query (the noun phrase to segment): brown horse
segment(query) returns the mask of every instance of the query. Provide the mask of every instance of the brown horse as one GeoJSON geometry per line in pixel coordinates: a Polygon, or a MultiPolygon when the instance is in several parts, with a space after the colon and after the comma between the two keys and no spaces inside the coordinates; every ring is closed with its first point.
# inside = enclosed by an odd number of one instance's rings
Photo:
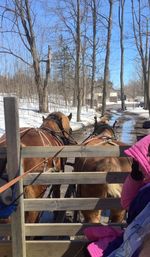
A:
{"type": "MultiPolygon", "coordinates": [[[[76,158],[74,167],[75,171],[83,172],[86,171],[94,171],[109,172],[109,171],[113,172],[117,171],[118,172],[131,171],[131,160],[126,157],[100,157],[96,158],[92,157],[93,158],[76,158]]],[[[95,125],[93,133],[81,144],[84,145],[90,145],[117,146],[115,145],[121,146],[125,145],[123,142],[117,141],[115,137],[114,128],[108,125],[108,120],[103,117],[99,123],[95,117],[95,125]]],[[[120,197],[122,188],[122,184],[97,184],[93,185],[85,184],[83,185],[78,185],[78,189],[77,189],[79,197],[96,197],[100,198],[113,197],[120,197]]],[[[85,222],[98,223],[100,222],[101,214],[101,210],[88,210],[82,211],[83,217],[84,215],[85,222]]],[[[113,209],[110,213],[110,220],[113,222],[120,222],[123,220],[125,212],[122,210],[117,210],[113,209]]]]}
{"type": "MultiPolygon", "coordinates": [[[[53,112],[46,117],[48,118],[43,118],[43,122],[40,128],[20,128],[20,139],[22,147],[29,146],[61,146],[71,144],[76,144],[71,135],[72,130],[70,126],[70,122],[72,115],[67,116],[60,112],[53,112]]],[[[45,158],[25,158],[23,162],[24,173],[31,169],[33,173],[34,172],[40,172],[47,171],[51,172],[57,171],[64,170],[65,159],[57,158],[52,159],[52,158],[47,159],[45,158]],[[36,167],[39,163],[40,165],[36,167]]],[[[40,185],[30,185],[25,187],[24,194],[25,198],[37,198],[43,196],[47,187],[40,185]]],[[[26,212],[26,222],[33,223],[38,220],[38,212],[26,212]]],[[[55,185],[53,194],[54,193],[55,198],[60,196],[60,186],[55,185]]],[[[6,143],[6,139],[4,134],[0,140],[0,146],[4,146],[6,143]]],[[[6,160],[1,161],[1,171],[5,169],[6,160]]]]}

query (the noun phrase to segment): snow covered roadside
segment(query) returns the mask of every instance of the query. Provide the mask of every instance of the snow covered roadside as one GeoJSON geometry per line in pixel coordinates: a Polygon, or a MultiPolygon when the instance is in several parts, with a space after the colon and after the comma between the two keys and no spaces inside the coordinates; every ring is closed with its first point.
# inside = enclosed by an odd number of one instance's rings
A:
{"type": "MultiPolygon", "coordinates": [[[[74,107],[65,107],[63,104],[59,105],[50,103],[50,109],[49,107],[50,112],[48,113],[38,113],[38,107],[37,102],[31,102],[24,100],[20,100],[18,104],[19,106],[19,126],[22,127],[40,127],[40,126],[42,122],[42,116],[46,117],[48,114],[55,111],[60,111],[67,115],[72,114],[71,126],[74,132],[75,131],[84,128],[84,127],[94,123],[94,117],[95,115],[100,116],[100,114],[97,114],[95,110],[93,109],[88,108],[84,107],[82,108],[81,117],[81,122],[76,122],[76,108],[74,107]]],[[[5,131],[4,110],[3,96],[0,96],[0,137],[5,131]]]]}
{"type": "Polygon", "coordinates": [[[131,108],[133,107],[128,107],[127,111],[133,113],[134,113],[139,115],[139,117],[142,117],[149,120],[149,111],[147,110],[145,110],[141,107],[131,108]]]}
{"type": "MultiPolygon", "coordinates": [[[[81,116],[81,122],[76,122],[76,109],[75,107],[65,106],[63,101],[58,105],[51,101],[49,104],[49,107],[50,113],[56,111],[60,111],[67,115],[72,114],[71,126],[74,132],[75,131],[81,129],[92,124],[94,124],[94,116],[100,117],[100,113],[98,113],[93,109],[91,109],[87,107],[82,107],[81,116]]],[[[22,99],[19,102],[19,123],[20,127],[40,127],[40,126],[42,122],[42,116],[46,117],[49,113],[46,114],[38,113],[38,105],[36,101],[34,102],[30,102],[26,100],[22,99]]],[[[133,102],[133,106],[127,108],[127,112],[129,113],[129,112],[137,114],[141,117],[143,117],[147,119],[149,119],[149,114],[147,110],[145,110],[141,107],[134,107],[134,103],[133,102]]],[[[4,105],[3,101],[4,97],[0,95],[0,137],[5,131],[4,110],[4,105]]],[[[116,111],[110,110],[112,113],[116,113],[116,111]]],[[[110,102],[106,104],[109,106],[110,102]]]]}

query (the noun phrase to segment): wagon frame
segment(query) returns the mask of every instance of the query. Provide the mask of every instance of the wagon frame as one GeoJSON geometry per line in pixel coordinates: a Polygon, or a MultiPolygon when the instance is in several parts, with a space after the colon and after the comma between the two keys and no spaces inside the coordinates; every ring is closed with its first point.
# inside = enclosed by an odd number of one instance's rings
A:
{"type": "MultiPolygon", "coordinates": [[[[120,198],[109,198],[105,199],[93,198],[82,198],[38,199],[24,199],[22,194],[23,190],[23,185],[28,185],[38,174],[32,173],[19,181],[17,189],[19,195],[21,195],[18,201],[18,206],[17,211],[12,214],[11,219],[11,224],[0,224],[0,236],[11,236],[11,241],[0,241],[0,249],[1,257],[80,257],[84,256],[84,248],[88,241],[80,237],[83,233],[83,229],[88,226],[93,224],[77,223],[47,223],[25,224],[24,219],[24,211],[38,211],[47,210],[51,211],[82,210],[115,208],[121,208],[120,202],[120,198]],[[70,240],[64,240],[60,239],[54,240],[27,240],[26,236],[69,236],[70,240]]],[[[7,148],[0,148],[0,158],[7,156],[9,179],[11,180],[14,175],[14,171],[22,174],[22,166],[19,161],[23,158],[42,157],[51,157],[60,150],[61,147],[26,147],[20,150],[19,125],[19,121],[17,101],[15,97],[6,97],[4,100],[5,122],[7,143],[7,148]]],[[[113,172],[96,172],[92,171],[87,173],[83,172],[51,173],[41,174],[35,183],[50,184],[86,184],[109,183],[123,183],[129,171],[123,173],[113,172]]],[[[61,157],[83,157],[114,156],[116,157],[125,156],[124,151],[127,147],[109,146],[110,147],[98,146],[65,146],[58,156],[61,157]]],[[[115,226],[121,226],[121,224],[111,224],[115,226]]]]}

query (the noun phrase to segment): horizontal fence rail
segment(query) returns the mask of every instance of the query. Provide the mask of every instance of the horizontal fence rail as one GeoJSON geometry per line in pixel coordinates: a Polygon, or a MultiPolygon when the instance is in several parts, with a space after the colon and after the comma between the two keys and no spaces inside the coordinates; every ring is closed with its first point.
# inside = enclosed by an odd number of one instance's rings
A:
{"type": "MultiPolygon", "coordinates": [[[[24,228],[26,253],[26,257],[71,257],[84,257],[85,254],[84,249],[88,241],[84,238],[84,228],[91,226],[97,226],[98,224],[89,224],[79,222],[81,223],[41,223],[33,224],[25,223],[24,228]],[[27,240],[28,237],[35,237],[37,236],[56,237],[45,241],[27,240]],[[56,239],[61,236],[70,237],[70,239],[60,240],[56,239]]],[[[64,186],[82,184],[99,184],[115,184],[120,183],[122,184],[129,173],[129,171],[123,172],[116,172],[88,171],[80,172],[76,171],[72,172],[64,172],[52,173],[48,172],[41,173],[39,177],[35,181],[35,179],[39,173],[31,173],[24,177],[23,182],[24,186],[30,185],[34,180],[34,185],[60,185],[64,186]]],[[[121,209],[120,198],[74,198],[40,198],[36,199],[32,198],[28,199],[23,199],[24,212],[31,211],[48,211],[52,212],[54,211],[67,212],[69,213],[73,211],[84,210],[107,210],[112,208],[121,209]]],[[[108,147],[100,145],[101,146],[65,146],[62,151],[58,154],[58,157],[66,157],[70,158],[81,157],[126,157],[124,150],[130,147],[128,146],[110,146],[108,147]]],[[[51,146],[53,147],[21,147],[21,158],[52,158],[62,147],[51,146]]],[[[11,249],[11,242],[0,242],[0,256],[5,257],[13,257],[11,249]]],[[[0,236],[4,236],[6,237],[13,233],[10,224],[0,224],[0,236]]],[[[0,148],[0,158],[5,158],[7,148],[0,148]]],[[[121,224],[109,224],[115,227],[117,226],[122,227],[124,226],[121,224]]]]}
{"type": "MultiPolygon", "coordinates": [[[[89,223],[26,223],[25,226],[25,235],[28,236],[66,236],[83,235],[83,230],[88,227],[92,226],[101,226],[101,224],[89,223]]],[[[11,236],[11,224],[0,224],[0,236],[11,236]]],[[[111,223],[110,225],[113,227],[119,226],[120,227],[125,227],[125,224],[121,224],[111,223]]]]}
{"type": "Polygon", "coordinates": [[[110,143],[110,146],[101,146],[103,145],[95,146],[66,146],[62,147],[54,146],[50,147],[46,146],[45,147],[37,146],[23,147],[21,150],[21,154],[23,158],[43,157],[53,157],[56,153],[62,149],[62,150],[58,155],[58,157],[66,157],[70,158],[79,157],[107,157],[109,156],[114,157],[118,157],[123,156],[121,157],[126,157],[124,150],[128,149],[130,147],[128,146],[112,146],[110,143]]]}
{"type": "Polygon", "coordinates": [[[35,183],[34,181],[34,185],[39,184],[43,185],[58,184],[63,184],[61,185],[70,184],[97,184],[108,183],[112,184],[117,183],[123,183],[126,177],[128,176],[129,172],[88,172],[90,171],[86,172],[72,172],[62,173],[64,172],[58,173],[52,173],[46,172],[41,174],[38,178],[37,177],[38,173],[32,173],[27,175],[24,179],[24,185],[29,185],[31,182],[35,180],[35,183]],[[37,178],[37,179],[36,180],[34,179],[37,178]]]}
{"type": "MultiPolygon", "coordinates": [[[[46,146],[32,146],[22,147],[21,150],[21,154],[23,158],[32,158],[36,157],[38,158],[53,157],[56,153],[62,149],[62,150],[58,155],[58,157],[66,157],[70,158],[79,157],[109,157],[107,156],[116,157],[126,157],[126,155],[124,152],[124,150],[128,149],[130,146],[103,146],[102,145],[98,146],[81,146],[77,145],[79,146],[63,146],[65,147],[54,146],[50,147],[46,146]]],[[[0,147],[0,158],[6,158],[7,152],[7,148],[5,147],[0,147]]]]}
{"type": "MultiPolygon", "coordinates": [[[[85,245],[86,247],[87,241],[73,241],[69,240],[45,241],[39,241],[33,240],[35,241],[27,241],[25,242],[26,250],[26,257],[61,257],[59,256],[66,257],[85,257],[85,253],[84,249],[85,245]]],[[[12,248],[11,241],[5,242],[2,241],[0,245],[0,256],[3,257],[14,257],[12,254],[12,248]]]]}
{"type": "Polygon", "coordinates": [[[24,199],[24,205],[25,211],[41,211],[45,210],[49,211],[53,211],[75,210],[90,210],[107,209],[112,208],[121,209],[120,200],[120,198],[73,198],[75,199],[69,198],[60,198],[62,199],[56,198],[50,199],[46,198],[42,199],[24,199]]]}
{"type": "MultiPolygon", "coordinates": [[[[32,224],[26,223],[25,226],[25,232],[26,236],[66,236],[76,236],[83,235],[83,233],[84,229],[88,227],[101,226],[101,224],[95,223],[56,223],[58,224],[50,223],[32,224]]],[[[111,223],[111,226],[115,228],[116,228],[116,226],[124,228],[125,226],[125,224],[115,224],[111,223]]]]}

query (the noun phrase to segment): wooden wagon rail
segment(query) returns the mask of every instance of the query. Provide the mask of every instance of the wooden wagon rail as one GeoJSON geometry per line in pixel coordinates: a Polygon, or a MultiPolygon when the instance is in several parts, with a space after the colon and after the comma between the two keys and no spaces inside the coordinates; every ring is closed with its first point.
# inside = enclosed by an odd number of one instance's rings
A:
{"type": "MultiPolygon", "coordinates": [[[[51,211],[82,210],[116,208],[120,208],[120,198],[114,198],[103,199],[95,198],[70,198],[32,199],[23,199],[22,195],[19,200],[19,204],[16,212],[12,215],[11,222],[11,226],[8,224],[0,224],[0,236],[4,236],[11,235],[12,241],[0,241],[0,257],[80,257],[84,257],[84,248],[87,242],[86,240],[80,237],[83,233],[83,229],[92,224],[76,223],[71,223],[25,224],[24,219],[24,215],[25,211],[33,211],[47,210],[51,211]],[[66,240],[45,240],[27,240],[27,236],[68,236],[66,240]]],[[[11,179],[15,171],[18,171],[20,162],[20,158],[45,157],[52,157],[61,147],[27,147],[20,150],[18,117],[16,100],[12,98],[10,99],[6,99],[5,104],[7,147],[7,153],[5,148],[0,149],[0,157],[4,158],[7,154],[9,177],[11,179]]],[[[65,185],[74,184],[118,183],[123,183],[129,171],[123,173],[113,172],[100,172],[92,171],[85,173],[81,172],[79,173],[73,172],[59,173],[55,174],[46,172],[45,174],[41,174],[35,183],[44,185],[55,184],[65,185]]],[[[110,156],[124,156],[124,150],[128,147],[121,147],[113,146],[107,147],[101,146],[97,147],[81,146],[65,146],[59,156],[62,157],[97,157],[101,156],[105,157],[110,156]]],[[[29,185],[33,181],[37,174],[33,173],[28,175],[18,183],[18,194],[23,193],[23,185],[29,185]]],[[[23,171],[20,168],[20,173],[23,171]]]]}
{"type": "MultiPolygon", "coordinates": [[[[61,157],[69,157],[67,158],[76,157],[106,157],[110,156],[113,157],[117,157],[121,156],[124,157],[126,156],[124,152],[124,150],[128,148],[129,146],[104,146],[103,145],[99,146],[81,146],[77,145],[75,146],[64,146],[62,151],[56,156],[61,157]]],[[[35,146],[37,147],[31,146],[29,147],[25,147],[21,149],[21,153],[24,158],[45,157],[51,157],[55,155],[62,147],[57,146],[49,147],[41,147],[35,146]]]]}
{"type": "MultiPolygon", "coordinates": [[[[74,172],[60,173],[59,174],[53,173],[45,173],[40,175],[34,183],[35,184],[47,185],[52,184],[59,184],[63,185],[68,184],[92,184],[107,183],[111,184],[112,183],[123,183],[129,172],[103,172],[89,172],[89,170],[86,174],[86,172],[77,172],[79,173],[74,172]]],[[[28,185],[37,177],[38,173],[31,173],[33,174],[28,174],[24,179],[24,185],[28,185]]]]}
{"type": "MultiPolygon", "coordinates": [[[[53,257],[80,257],[84,256],[84,248],[87,242],[84,240],[79,238],[74,240],[65,240],[31,241],[25,239],[28,236],[44,236],[54,237],[63,236],[74,237],[83,235],[83,231],[85,227],[93,225],[94,224],[74,223],[52,223],[44,224],[23,224],[24,228],[24,244],[26,253],[22,257],[42,257],[53,257]]],[[[59,199],[54,198],[50,199],[23,199],[23,211],[41,211],[45,210],[52,211],[85,210],[96,209],[121,208],[119,198],[110,198],[106,199],[92,198],[63,198],[59,199]]],[[[78,184],[115,183],[123,183],[129,172],[117,173],[119,172],[100,172],[92,171],[87,173],[83,172],[50,173],[48,172],[40,175],[34,184],[40,184],[44,185],[57,184],[65,185],[74,184],[78,184]]],[[[44,156],[42,150],[43,149],[47,156],[53,156],[54,153],[58,151],[59,147],[54,149],[50,152],[50,148],[45,148],[27,147],[21,150],[21,158],[39,155],[37,157],[44,156]]],[[[13,257],[11,250],[11,242],[1,242],[0,249],[2,256],[13,257]]],[[[0,225],[0,235],[2,236],[13,235],[15,231],[11,229],[10,225],[0,225]]],[[[81,147],[78,147],[78,156],[92,156],[95,152],[95,146],[90,151],[84,147],[84,152],[81,147]]],[[[34,180],[38,173],[33,173],[26,176],[23,181],[23,185],[28,185],[34,180]]],[[[108,154],[106,147],[99,147],[96,152],[99,157],[99,151],[101,152],[100,156],[111,156],[110,151],[108,154]]],[[[68,152],[70,155],[70,147],[65,147],[64,154],[62,151],[60,156],[67,156],[68,152]]],[[[114,152],[121,156],[121,149],[118,147],[113,147],[113,155],[114,157],[114,152]]],[[[75,157],[76,155],[71,153],[70,157],[75,157]]],[[[75,147],[71,148],[75,150],[75,147]]]]}

